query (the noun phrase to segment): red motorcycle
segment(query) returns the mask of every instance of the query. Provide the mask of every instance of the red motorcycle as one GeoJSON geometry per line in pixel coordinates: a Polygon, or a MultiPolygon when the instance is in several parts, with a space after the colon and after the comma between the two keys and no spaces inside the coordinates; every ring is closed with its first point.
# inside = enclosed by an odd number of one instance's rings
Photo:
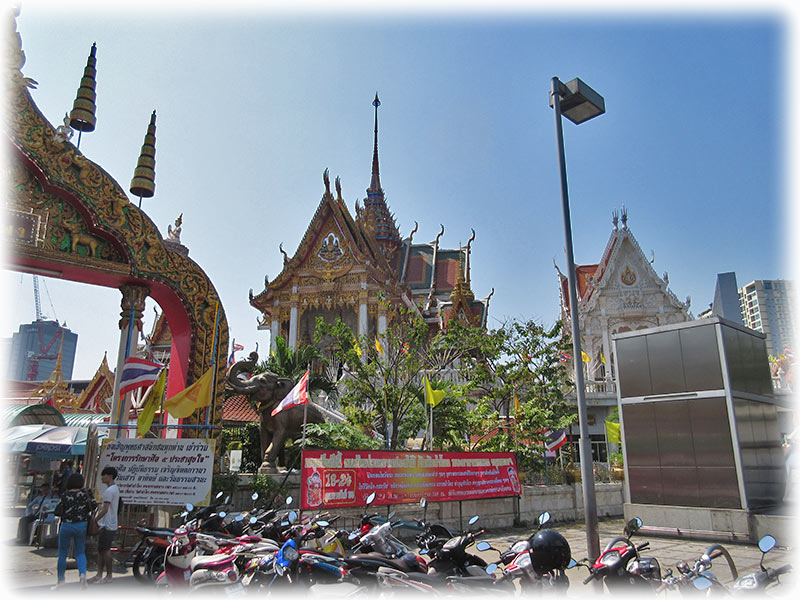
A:
{"type": "Polygon", "coordinates": [[[651,557],[645,558],[640,556],[639,552],[649,546],[649,541],[637,545],[629,539],[644,525],[640,517],[635,517],[626,524],[622,536],[616,537],[609,542],[599,556],[591,566],[583,563],[575,563],[589,568],[590,574],[583,584],[588,584],[597,579],[602,579],[606,587],[610,592],[635,589],[635,585],[655,590],[661,583],[661,570],[657,559],[651,557]]]}

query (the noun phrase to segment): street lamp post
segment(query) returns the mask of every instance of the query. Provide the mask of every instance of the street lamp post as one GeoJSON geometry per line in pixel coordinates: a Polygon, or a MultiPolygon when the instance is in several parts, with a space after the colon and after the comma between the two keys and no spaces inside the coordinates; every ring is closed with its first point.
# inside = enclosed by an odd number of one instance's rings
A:
{"type": "Polygon", "coordinates": [[[593,465],[590,441],[588,430],[586,405],[576,287],[576,272],[573,251],[572,231],[569,204],[562,123],[562,114],[574,123],[579,124],[605,112],[605,107],[603,98],[578,78],[574,79],[566,84],[562,83],[557,77],[553,77],[550,95],[550,104],[554,110],[562,200],[562,205],[567,264],[569,305],[571,320],[571,332],[573,343],[573,359],[575,367],[575,381],[580,433],[579,450],[585,516],[587,547],[589,555],[592,560],[596,559],[600,554],[597,511],[593,473],[593,465]]]}

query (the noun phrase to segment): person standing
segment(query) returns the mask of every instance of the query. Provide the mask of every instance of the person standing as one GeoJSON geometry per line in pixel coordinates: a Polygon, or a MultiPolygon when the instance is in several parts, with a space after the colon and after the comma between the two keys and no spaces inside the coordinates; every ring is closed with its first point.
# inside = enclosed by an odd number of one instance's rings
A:
{"type": "Polygon", "coordinates": [[[112,566],[111,545],[118,527],[118,511],[120,496],[119,487],[114,483],[118,473],[114,467],[108,466],[101,471],[101,482],[107,486],[102,496],[103,503],[96,516],[100,531],[98,537],[98,547],[97,574],[88,581],[91,583],[112,583],[112,566]],[[107,572],[103,578],[103,570],[107,572]]]}
{"type": "Polygon", "coordinates": [[[71,542],[74,546],[74,550],[81,586],[86,587],[86,578],[87,562],[85,552],[86,533],[88,521],[97,505],[89,489],[84,488],[84,477],[77,473],[72,473],[67,479],[66,488],[56,509],[56,514],[61,517],[61,522],[58,537],[57,582],[53,589],[57,589],[65,583],[66,562],[71,542]]]}

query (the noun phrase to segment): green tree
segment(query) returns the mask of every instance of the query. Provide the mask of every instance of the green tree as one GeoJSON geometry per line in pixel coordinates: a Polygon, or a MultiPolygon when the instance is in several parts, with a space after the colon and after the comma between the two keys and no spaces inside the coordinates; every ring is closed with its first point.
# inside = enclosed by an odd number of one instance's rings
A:
{"type": "Polygon", "coordinates": [[[309,392],[316,391],[323,391],[329,395],[336,395],[336,385],[328,377],[324,368],[327,362],[317,347],[313,345],[301,345],[295,351],[291,349],[285,339],[281,336],[277,336],[275,342],[275,350],[264,360],[257,365],[254,374],[269,371],[281,377],[288,378],[295,382],[299,381],[308,368],[312,368],[309,378],[309,392]]]}
{"type": "Polygon", "coordinates": [[[315,340],[318,344],[324,339],[330,350],[342,366],[343,374],[339,396],[340,404],[350,423],[365,428],[373,428],[388,438],[388,448],[396,449],[425,428],[426,420],[422,375],[427,374],[433,385],[436,380],[436,374],[452,364],[458,354],[439,344],[437,338],[419,314],[402,308],[394,310],[387,306],[392,317],[386,332],[377,338],[355,337],[347,325],[340,320],[330,324],[318,317],[315,340]]]}

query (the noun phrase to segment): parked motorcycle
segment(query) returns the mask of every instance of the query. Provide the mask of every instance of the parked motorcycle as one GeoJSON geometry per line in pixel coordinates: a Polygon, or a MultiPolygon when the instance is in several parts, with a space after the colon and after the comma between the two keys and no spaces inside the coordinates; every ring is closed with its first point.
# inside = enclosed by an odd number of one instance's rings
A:
{"type": "Polygon", "coordinates": [[[558,532],[552,529],[541,529],[551,518],[550,513],[546,511],[537,516],[538,530],[526,540],[515,542],[503,553],[485,542],[478,542],[476,549],[483,551],[491,549],[500,553],[499,560],[486,566],[486,572],[491,575],[495,574],[500,564],[505,565],[501,572],[501,580],[508,581],[518,580],[521,590],[534,589],[541,591],[546,588],[561,588],[565,591],[570,584],[564,570],[571,564],[571,549],[566,539],[558,532]]]}
{"type": "Polygon", "coordinates": [[[633,586],[641,586],[651,589],[657,588],[661,582],[661,569],[658,560],[652,557],[642,558],[639,553],[650,545],[648,541],[637,545],[630,539],[643,525],[641,518],[635,517],[627,523],[621,536],[616,537],[609,542],[596,560],[590,566],[582,562],[576,563],[589,569],[590,575],[584,581],[584,585],[599,579],[604,582],[606,588],[611,592],[622,590],[631,590],[633,586]]]}
{"type": "Polygon", "coordinates": [[[733,593],[742,593],[760,591],[762,592],[780,582],[779,576],[791,571],[791,564],[786,564],[776,569],[764,567],[763,562],[766,554],[776,547],[777,543],[776,539],[770,535],[766,535],[759,540],[758,546],[762,554],[759,566],[760,570],[751,574],[740,577],[734,582],[733,589],[733,593]]]}

